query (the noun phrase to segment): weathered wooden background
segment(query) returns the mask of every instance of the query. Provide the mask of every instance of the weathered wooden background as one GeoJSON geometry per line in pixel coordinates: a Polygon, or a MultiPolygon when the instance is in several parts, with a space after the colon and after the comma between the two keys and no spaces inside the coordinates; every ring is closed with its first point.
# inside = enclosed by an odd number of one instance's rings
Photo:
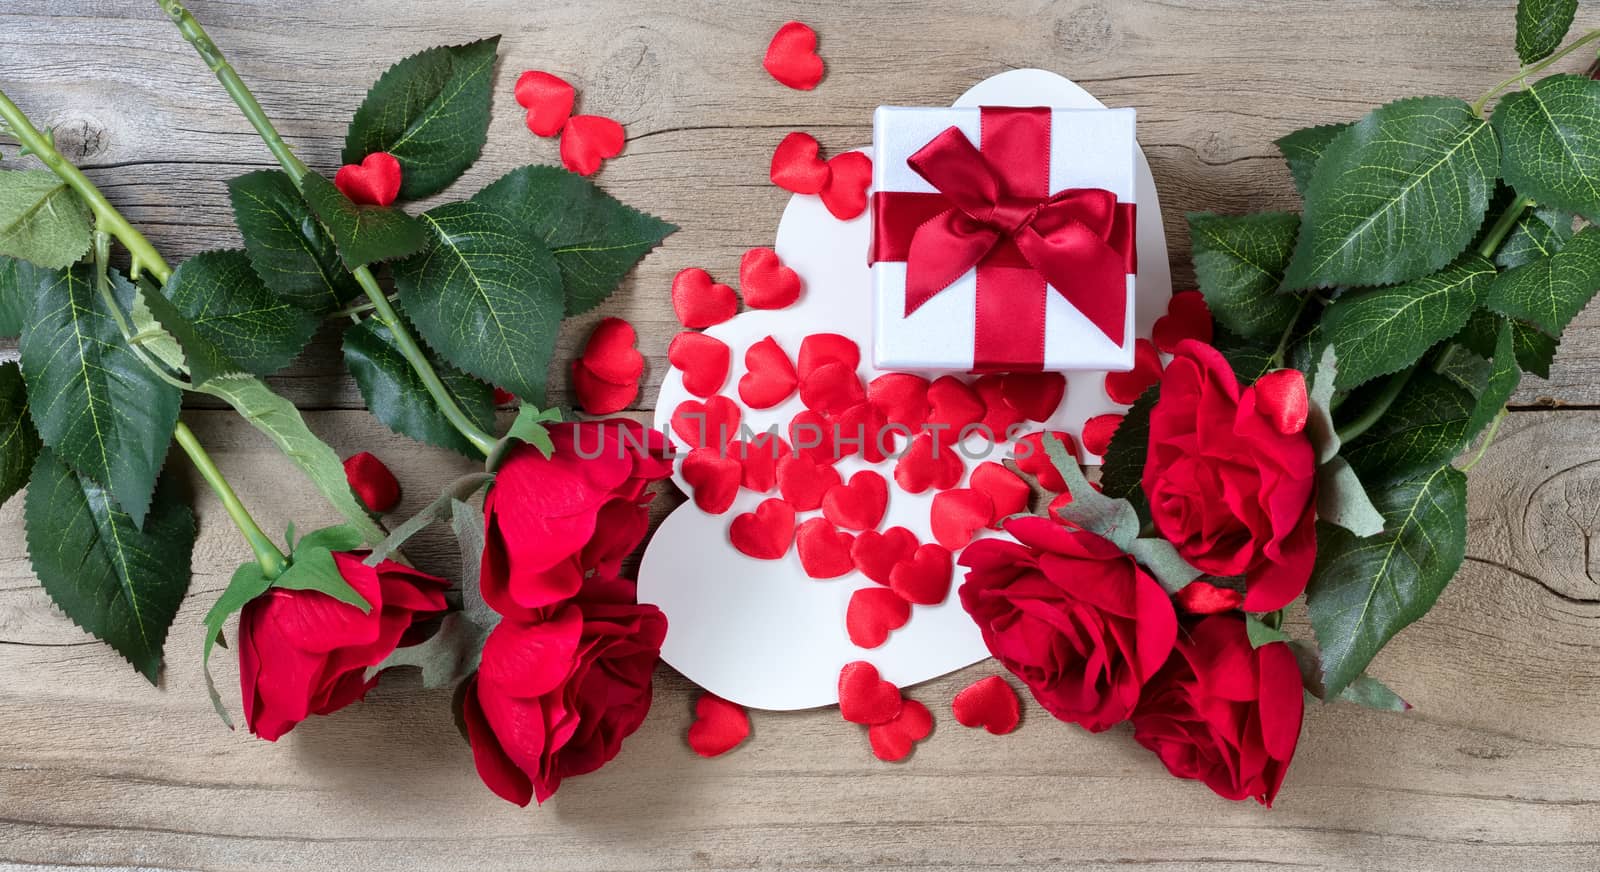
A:
{"type": "MultiPolygon", "coordinates": [[[[193,591],[171,634],[165,687],[156,691],[53,609],[27,570],[19,500],[0,510],[0,868],[308,869],[1056,868],[1593,869],[1600,867],[1600,591],[1589,547],[1600,523],[1600,311],[1574,323],[1550,381],[1527,380],[1511,418],[1472,478],[1469,562],[1430,616],[1394,642],[1373,670],[1417,707],[1403,717],[1339,706],[1310,711],[1298,756],[1276,809],[1229,803],[1171,777],[1122,730],[1094,737],[1030,710],[1020,731],[1002,738],[957,727],[947,713],[953,692],[994,667],[981,665],[915,690],[941,718],[934,735],[900,766],[873,761],[862,731],[829,712],[756,716],[751,742],[721,760],[700,761],[684,745],[693,689],[663,668],[654,713],[611,768],[568,784],[545,809],[516,810],[479,786],[443,696],[395,681],[336,718],[310,721],[275,746],[224,730],[211,714],[199,676],[200,616],[246,553],[206,494],[193,591]]],[[[1472,97],[1513,70],[1511,0],[1061,0],[774,2],[199,0],[192,4],[299,152],[317,169],[333,169],[346,121],[373,77],[395,58],[430,45],[504,33],[491,144],[462,185],[470,191],[518,163],[555,160],[555,144],[528,136],[510,91],[520,69],[549,68],[579,84],[583,109],[618,117],[628,128],[627,151],[598,177],[612,193],[683,225],[601,312],[633,320],[657,376],[674,326],[666,293],[672,273],[693,264],[731,278],[744,248],[769,243],[786,195],[766,182],[769,152],[787,130],[810,130],[831,150],[867,143],[876,104],[945,104],[976,80],[1010,67],[1043,66],[1073,77],[1112,105],[1140,108],[1140,135],[1162,191],[1179,283],[1191,280],[1182,213],[1289,207],[1293,189],[1270,141],[1296,127],[1357,117],[1379,101],[1428,92],[1472,97]],[[779,88],[758,65],[769,34],[791,16],[819,30],[829,77],[811,94],[779,88]]],[[[208,247],[237,244],[223,182],[271,160],[197,59],[148,2],[136,0],[0,0],[0,83],[174,260],[208,247]]],[[[276,383],[342,452],[373,448],[402,473],[412,509],[465,464],[392,435],[366,415],[330,341],[321,342],[276,383]]],[[[327,514],[312,491],[233,415],[197,407],[185,415],[269,529],[327,514]]],[[[436,537],[413,552],[443,568],[450,557],[436,537]]],[[[593,320],[585,317],[564,337],[564,356],[593,320]]],[[[1586,5],[1578,25],[1600,26],[1600,12],[1586,5]]]]}

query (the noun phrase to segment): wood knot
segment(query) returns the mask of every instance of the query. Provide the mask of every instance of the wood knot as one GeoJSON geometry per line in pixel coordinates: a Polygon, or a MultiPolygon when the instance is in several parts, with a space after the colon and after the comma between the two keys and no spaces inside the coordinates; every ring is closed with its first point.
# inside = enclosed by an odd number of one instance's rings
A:
{"type": "Polygon", "coordinates": [[[55,124],[52,129],[57,149],[69,160],[75,163],[80,163],[105,151],[108,145],[108,132],[106,127],[91,119],[79,118],[55,124]]]}
{"type": "Polygon", "coordinates": [[[1058,18],[1054,27],[1055,40],[1061,47],[1079,54],[1089,53],[1106,54],[1112,47],[1118,32],[1112,15],[1106,7],[1098,3],[1087,3],[1069,10],[1058,18]]]}
{"type": "Polygon", "coordinates": [[[613,117],[627,125],[635,125],[660,102],[664,66],[654,46],[661,35],[644,26],[635,26],[622,31],[608,40],[610,51],[587,71],[579,111],[613,117]],[[632,117],[622,117],[625,111],[632,117]]]}
{"type": "Polygon", "coordinates": [[[1520,526],[1529,553],[1522,559],[1554,593],[1576,600],[1600,601],[1600,536],[1600,460],[1590,460],[1554,470],[1532,485],[1527,495],[1520,526]]]}

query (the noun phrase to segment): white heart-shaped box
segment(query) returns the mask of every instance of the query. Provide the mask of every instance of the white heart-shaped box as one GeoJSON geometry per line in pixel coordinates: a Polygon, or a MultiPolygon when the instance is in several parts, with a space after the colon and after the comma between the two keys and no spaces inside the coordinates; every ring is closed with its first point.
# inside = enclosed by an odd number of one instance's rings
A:
{"type": "MultiPolygon", "coordinates": [[[[976,626],[961,607],[954,589],[940,606],[914,606],[911,620],[875,650],[856,647],[845,634],[845,611],[853,591],[875,584],[857,572],[823,582],[806,576],[793,549],[780,561],[750,559],[732,548],[727,533],[730,521],[773,495],[741,490],[729,512],[710,516],[688,501],[667,517],[650,540],[639,571],[638,599],[661,607],[670,625],[661,654],[667,663],[704,689],[747,708],[794,710],[837,704],[839,670],[852,660],[872,661],[886,680],[905,688],[943,675],[989,657],[976,626]]],[[[748,311],[705,331],[733,349],[733,365],[722,393],[738,403],[736,385],[744,372],[742,351],[770,334],[793,358],[806,335],[835,332],[855,339],[865,353],[859,373],[865,382],[882,374],[871,366],[872,281],[867,261],[869,218],[840,221],[830,215],[817,197],[795,195],[782,214],[775,247],[781,259],[801,276],[805,288],[799,303],[781,311],[748,311]]],[[[1141,151],[1136,166],[1139,266],[1135,323],[1138,336],[1148,337],[1172,294],[1159,202],[1148,164],[1141,151]]],[[[1046,71],[1029,69],[1004,72],[975,85],[953,104],[1103,108],[1103,104],[1068,79],[1046,71]]],[[[1066,398],[1050,421],[1038,427],[1078,433],[1087,417],[1124,409],[1105,396],[1102,372],[1069,373],[1066,398]]],[[[879,529],[903,525],[925,542],[933,541],[929,521],[932,493],[911,495],[892,485],[893,459],[874,466],[852,456],[837,464],[845,479],[859,469],[874,468],[891,480],[889,508],[879,529]]],[[[672,368],[662,383],[655,414],[655,427],[667,433],[673,409],[692,397],[683,386],[681,373],[672,368]]],[[[744,422],[757,433],[775,425],[781,434],[802,404],[796,396],[769,410],[744,409],[744,422]]],[[[673,479],[687,493],[679,465],[673,479]]],[[[1008,449],[1001,447],[991,459],[1005,459],[1008,449]]]]}

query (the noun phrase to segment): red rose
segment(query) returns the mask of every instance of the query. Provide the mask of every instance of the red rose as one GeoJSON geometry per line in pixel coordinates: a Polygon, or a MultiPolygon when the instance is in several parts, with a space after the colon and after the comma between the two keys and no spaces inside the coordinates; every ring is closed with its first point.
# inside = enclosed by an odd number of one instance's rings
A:
{"type": "Polygon", "coordinates": [[[547,459],[534,446],[523,444],[510,449],[485,499],[486,528],[480,580],[484,600],[501,615],[531,621],[543,610],[576,595],[589,575],[615,575],[622,560],[639,545],[647,531],[646,486],[671,474],[671,463],[664,458],[667,444],[663,435],[628,420],[555,424],[548,429],[555,449],[547,459]]]}
{"type": "Polygon", "coordinates": [[[666,618],[655,606],[635,603],[634,584],[620,579],[589,579],[580,596],[541,620],[524,622],[507,618],[494,628],[484,646],[480,668],[464,689],[463,716],[477,769],[484,783],[503,799],[525,806],[532,797],[541,803],[555,792],[563,778],[594,771],[618,754],[622,740],[638,728],[650,708],[653,672],[666,631],[666,618]]]}
{"type": "Polygon", "coordinates": [[[273,742],[311,714],[326,715],[362,698],[378,679],[366,680],[365,671],[388,658],[414,623],[444,611],[447,581],[387,560],[372,568],[363,563],[365,552],[332,554],[339,573],[372,607],[368,613],[317,591],[274,587],[245,605],[240,616],[238,640],[243,708],[251,732],[273,742]]]}
{"type": "Polygon", "coordinates": [[[1289,603],[1304,590],[1315,562],[1314,497],[1315,455],[1304,427],[1285,433],[1263,409],[1258,409],[1256,387],[1240,388],[1229,364],[1215,349],[1192,340],[1181,343],[1161,380],[1159,399],[1151,412],[1147,458],[1142,483],[1156,528],[1193,567],[1218,577],[1244,576],[1246,592],[1242,607],[1248,611],[1271,611],[1289,603]]]}
{"type": "Polygon", "coordinates": [[[1123,551],[1095,534],[1071,529],[1039,516],[1009,520],[1004,529],[1018,540],[984,539],[967,546],[959,562],[970,569],[959,593],[964,608],[977,621],[989,651],[1029,687],[1040,704],[1053,715],[1097,733],[1129,717],[1144,685],[1169,657],[1177,632],[1176,615],[1167,593],[1123,551]]]}
{"type": "Polygon", "coordinates": [[[1219,795],[1236,801],[1250,796],[1270,807],[1295,752],[1303,711],[1303,690],[1296,658],[1287,644],[1275,641],[1253,650],[1243,620],[1235,615],[1214,615],[1198,621],[1178,642],[1169,664],[1150,682],[1132,718],[1137,742],[1156,753],[1174,777],[1201,780],[1219,795]]]}

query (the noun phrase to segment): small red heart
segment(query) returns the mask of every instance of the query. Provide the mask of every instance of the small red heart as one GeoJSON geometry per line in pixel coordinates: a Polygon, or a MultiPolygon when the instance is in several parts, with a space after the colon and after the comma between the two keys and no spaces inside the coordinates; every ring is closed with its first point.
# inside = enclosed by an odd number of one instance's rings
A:
{"type": "Polygon", "coordinates": [[[794,391],[798,381],[794,367],[788,356],[773,337],[768,336],[747,348],[744,356],[746,371],[738,383],[738,393],[745,404],[754,409],[767,409],[778,405],[787,399],[794,391]]]}
{"type": "Polygon", "coordinates": [[[1306,382],[1303,373],[1293,369],[1280,369],[1261,375],[1253,385],[1257,413],[1267,419],[1278,432],[1284,435],[1293,435],[1303,431],[1308,421],[1309,411],[1309,400],[1306,382]]]}
{"type": "Polygon", "coordinates": [[[1064,397],[1067,385],[1065,376],[1058,372],[1039,372],[1035,373],[1008,373],[1003,376],[1003,395],[1007,403],[1023,415],[1028,421],[1043,422],[1049,419],[1059,407],[1064,397]]]}
{"type": "Polygon", "coordinates": [[[496,386],[493,390],[493,404],[498,407],[511,405],[519,402],[515,395],[496,386]]]}
{"type": "Polygon", "coordinates": [[[759,433],[748,441],[736,440],[730,444],[729,454],[739,460],[742,466],[741,485],[746,488],[761,493],[770,492],[776,485],[777,480],[776,469],[779,459],[791,453],[788,444],[781,438],[769,433],[759,433]]]}
{"type": "Polygon", "coordinates": [[[887,506],[888,491],[886,482],[882,475],[870,470],[862,470],[852,475],[848,483],[837,485],[827,490],[823,500],[823,513],[826,518],[842,528],[860,531],[875,529],[881,521],[887,506]]]}
{"type": "Polygon", "coordinates": [[[864,460],[870,463],[881,463],[894,449],[900,432],[887,429],[887,423],[880,413],[868,402],[863,399],[832,418],[836,432],[836,455],[841,458],[859,453],[864,460]]]}
{"type": "Polygon", "coordinates": [[[983,727],[993,735],[1003,735],[1015,729],[1020,720],[1020,702],[1014,689],[1001,676],[988,676],[973,683],[958,693],[952,701],[952,711],[957,722],[968,727],[983,727]]]}
{"type": "Polygon", "coordinates": [[[868,725],[886,723],[894,719],[902,707],[902,697],[899,688],[880,677],[878,669],[871,663],[864,661],[854,661],[842,667],[839,679],[840,712],[843,718],[849,722],[868,725]]]}
{"type": "Polygon", "coordinates": [[[884,585],[890,585],[894,567],[901,562],[910,559],[920,545],[915,535],[907,528],[896,526],[880,533],[874,530],[865,531],[856,536],[850,552],[856,568],[874,582],[884,585]]]}
{"type": "Polygon", "coordinates": [[[1136,343],[1134,368],[1126,372],[1109,372],[1105,378],[1105,389],[1108,396],[1116,403],[1131,405],[1150,387],[1158,382],[1162,373],[1162,364],[1156,346],[1147,339],[1139,338],[1136,343]]]}
{"type": "Polygon", "coordinates": [[[609,317],[599,321],[591,333],[581,354],[581,359],[586,367],[597,377],[615,384],[636,383],[642,375],[644,368],[644,358],[636,348],[637,334],[632,325],[622,318],[609,317]]]}
{"type": "Polygon", "coordinates": [[[1086,451],[1097,456],[1104,456],[1108,450],[1112,439],[1124,416],[1122,414],[1110,413],[1094,416],[1085,421],[1081,433],[1083,446],[1086,451]]]}
{"type": "Polygon", "coordinates": [[[906,699],[897,716],[887,723],[871,725],[868,730],[869,743],[875,756],[884,762],[896,762],[908,757],[917,742],[925,738],[932,731],[933,721],[930,711],[923,704],[915,700],[906,699]]]}
{"type": "Polygon", "coordinates": [[[846,630],[851,642],[858,647],[869,649],[876,648],[884,644],[892,632],[903,626],[910,620],[911,604],[889,589],[880,587],[867,587],[852,592],[846,611],[846,630]]]}
{"type": "Polygon", "coordinates": [[[688,730],[687,741],[693,751],[702,757],[712,758],[728,752],[743,742],[750,734],[750,724],[747,712],[742,707],[707,692],[700,695],[695,708],[696,719],[688,730]]]}
{"type": "Polygon", "coordinates": [[[599,377],[580,359],[574,361],[572,367],[573,386],[578,405],[591,415],[609,415],[621,411],[631,405],[637,397],[639,390],[638,383],[618,384],[599,377]]]}
{"type": "Polygon", "coordinates": [[[826,163],[830,173],[826,183],[819,193],[823,204],[834,217],[848,221],[861,215],[866,209],[868,199],[867,194],[872,178],[872,162],[870,157],[863,152],[851,151],[836,155],[826,163]]]}
{"type": "Polygon", "coordinates": [[[704,269],[691,267],[680,271],[674,278],[671,289],[672,306],[679,320],[686,328],[705,328],[727,321],[738,312],[738,297],[730,286],[714,282],[709,274],[704,269]]]}
{"type": "Polygon", "coordinates": [[[741,259],[740,272],[740,282],[746,304],[754,309],[782,309],[794,304],[799,298],[802,287],[801,279],[795,271],[783,264],[774,250],[770,248],[759,247],[748,250],[741,259]]]}
{"type": "Polygon", "coordinates": [[[1076,456],[1074,443],[1070,435],[1061,431],[1047,431],[1028,434],[1016,441],[1013,450],[1013,458],[1020,470],[1035,477],[1041,487],[1054,493],[1067,490],[1064,478],[1049,457],[1043,441],[1047,435],[1055,437],[1061,441],[1069,456],[1076,456]]]}
{"type": "Polygon", "coordinates": [[[703,511],[713,515],[725,513],[732,505],[739,490],[742,470],[739,461],[718,448],[710,446],[691,450],[685,457],[682,464],[683,480],[692,488],[694,504],[703,511]]]}
{"type": "Polygon", "coordinates": [[[390,206],[397,197],[402,183],[402,172],[400,162],[388,152],[375,152],[366,156],[359,165],[349,164],[343,166],[335,173],[334,186],[350,201],[359,205],[390,206]]]}
{"type": "Polygon", "coordinates": [[[964,429],[983,420],[986,410],[983,401],[971,387],[955,376],[946,375],[935,380],[929,387],[927,394],[930,410],[926,423],[931,427],[943,430],[947,440],[959,441],[959,436],[964,429]]]}
{"type": "Polygon", "coordinates": [[[913,433],[921,429],[929,414],[928,396],[929,382],[921,377],[905,373],[887,373],[872,380],[867,388],[868,400],[883,414],[887,422],[907,428],[913,433]]]}
{"type": "Polygon", "coordinates": [[[695,396],[706,398],[716,394],[726,382],[731,364],[731,352],[728,346],[719,339],[694,331],[683,331],[670,342],[667,354],[669,363],[680,371],[685,389],[695,396]]]}
{"type": "Polygon", "coordinates": [[[1167,314],[1157,319],[1152,328],[1153,343],[1161,352],[1174,353],[1178,345],[1185,339],[1194,339],[1209,345],[1214,339],[1214,327],[1213,320],[1203,296],[1200,292],[1191,290],[1175,293],[1170,299],[1167,314]]]}
{"type": "Polygon", "coordinates": [[[1031,495],[1029,484],[1000,463],[986,461],[973,470],[969,485],[989,497],[994,507],[990,525],[997,525],[1007,517],[1026,511],[1031,495]]]}
{"type": "Polygon", "coordinates": [[[592,175],[599,170],[604,160],[614,157],[622,151],[625,143],[625,131],[621,124],[609,118],[593,115],[576,115],[568,119],[560,141],[560,155],[563,165],[569,170],[584,176],[592,175]]]}
{"type": "Polygon", "coordinates": [[[1188,613],[1201,615],[1222,613],[1240,608],[1244,601],[1244,596],[1242,592],[1228,588],[1217,586],[1202,580],[1194,580],[1179,590],[1174,597],[1178,606],[1188,613]]]}
{"type": "Polygon", "coordinates": [[[772,182],[781,188],[799,194],[818,194],[828,183],[830,172],[829,162],[819,159],[820,146],[815,138],[803,132],[792,132],[785,137],[774,151],[769,174],[772,182]]]}
{"type": "Polygon", "coordinates": [[[965,465],[951,443],[953,437],[943,433],[924,432],[914,437],[906,451],[899,458],[894,469],[894,478],[899,487],[909,493],[918,494],[933,488],[943,490],[957,486],[965,470],[965,465]]]}
{"type": "Polygon", "coordinates": [[[778,458],[776,466],[776,480],[780,495],[798,511],[811,511],[821,507],[826,493],[841,482],[840,474],[833,466],[819,463],[805,454],[784,454],[778,458]]]}
{"type": "Polygon", "coordinates": [[[688,449],[710,446],[722,448],[738,435],[742,413],[740,407],[729,398],[718,395],[704,401],[686,400],[678,405],[671,418],[671,429],[688,449]]]}
{"type": "Polygon", "coordinates": [[[780,83],[797,90],[812,90],[821,81],[824,71],[823,61],[816,52],[817,36],[812,28],[798,21],[789,21],[780,27],[770,41],[763,64],[768,73],[780,83]]]}
{"type": "Polygon", "coordinates": [[[799,382],[799,390],[802,403],[808,408],[825,415],[837,415],[866,401],[866,393],[855,369],[840,362],[831,362],[811,369],[799,382]]]}
{"type": "Polygon", "coordinates": [[[796,454],[804,455],[819,464],[831,465],[842,457],[838,443],[838,427],[821,414],[809,409],[801,409],[789,422],[789,437],[796,454]]]}
{"type": "Polygon", "coordinates": [[[795,510],[782,499],[772,498],[761,502],[754,512],[748,512],[735,517],[729,528],[730,541],[739,552],[756,559],[775,560],[782,558],[788,551],[795,535],[795,510]]]}
{"type": "Polygon", "coordinates": [[[989,525],[994,513],[993,503],[987,495],[980,491],[968,488],[943,491],[935,495],[931,507],[930,516],[932,532],[936,540],[948,549],[957,550],[969,544],[977,531],[989,525]]]}
{"type": "Polygon", "coordinates": [[[390,469],[377,457],[369,452],[361,452],[344,459],[343,467],[348,483],[362,503],[372,512],[383,514],[393,510],[402,498],[400,484],[390,469]]]}
{"type": "Polygon", "coordinates": [[[514,91],[516,101],[527,110],[526,123],[531,132],[539,136],[546,137],[557,135],[566,123],[572,112],[576,95],[574,87],[563,79],[543,71],[525,71],[517,80],[514,91]]]}
{"type": "Polygon", "coordinates": [[[988,374],[979,377],[971,386],[985,407],[980,434],[994,442],[1006,441],[1011,438],[1012,429],[1023,423],[1024,415],[1007,401],[1004,390],[1004,377],[999,374],[988,374]]]}
{"type": "Polygon", "coordinates": [[[818,517],[810,519],[800,524],[795,536],[796,547],[801,564],[808,577],[815,579],[832,579],[846,574],[855,568],[849,551],[855,537],[847,533],[839,531],[827,519],[818,517]]]}
{"type": "Polygon", "coordinates": [[[911,557],[896,564],[891,571],[889,586],[892,591],[908,602],[920,605],[937,605],[944,602],[951,588],[953,567],[951,550],[937,544],[930,543],[919,546],[911,557]]]}
{"type": "Polygon", "coordinates": [[[797,373],[803,380],[819,367],[831,363],[838,363],[853,371],[858,369],[861,359],[860,346],[848,336],[834,333],[819,333],[806,336],[802,341],[797,359],[797,373]]]}

